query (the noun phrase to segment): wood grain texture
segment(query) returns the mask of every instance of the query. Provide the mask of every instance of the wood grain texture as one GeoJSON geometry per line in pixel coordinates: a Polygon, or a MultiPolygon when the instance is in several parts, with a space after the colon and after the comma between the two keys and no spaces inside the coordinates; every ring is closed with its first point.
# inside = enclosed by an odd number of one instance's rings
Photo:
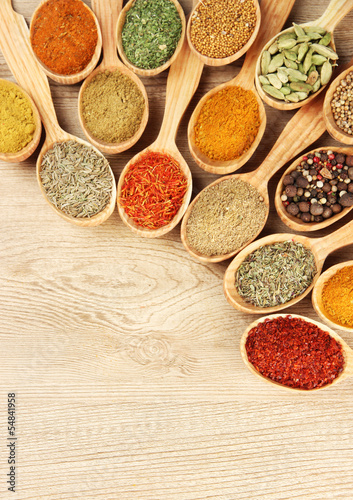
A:
{"type": "MultiPolygon", "coordinates": [[[[0,498],[43,500],[73,499],[132,500],[296,500],[351,499],[353,487],[353,427],[352,378],[316,394],[292,395],[267,385],[249,373],[242,360],[239,347],[241,335],[257,316],[236,311],[226,302],[221,284],[228,262],[208,264],[192,259],[181,243],[179,225],[160,239],[145,239],[134,234],[122,223],[116,210],[104,224],[94,228],[80,228],[67,223],[49,209],[37,186],[35,167],[38,151],[22,164],[0,163],[0,207],[1,211],[0,280],[0,498]],[[14,495],[6,490],[6,393],[17,392],[17,491],[14,495]]],[[[200,98],[216,85],[232,79],[239,71],[244,58],[224,67],[205,67],[197,90],[179,128],[176,143],[193,175],[194,195],[218,177],[197,167],[188,149],[186,132],[190,115],[200,98]]],[[[156,140],[163,116],[167,71],[143,80],[150,102],[150,118],[143,136],[130,150],[109,158],[116,180],[129,159],[156,140]]],[[[60,126],[73,135],[84,138],[78,119],[77,101],[80,85],[65,86],[49,81],[60,126]]],[[[267,126],[264,137],[242,172],[250,172],[262,163],[294,111],[283,112],[266,106],[267,126]]],[[[286,25],[318,19],[328,4],[328,0],[296,0],[286,25]]],[[[342,62],[348,62],[353,54],[353,37],[349,29],[353,21],[352,11],[335,29],[335,43],[342,62]]],[[[270,215],[260,237],[276,232],[291,232],[277,216],[274,206],[275,189],[286,165],[269,182],[270,215]]],[[[14,8],[29,22],[38,0],[13,0],[14,8]]],[[[287,310],[318,320],[309,296],[287,310]]],[[[324,268],[352,258],[352,244],[328,256],[324,268]]],[[[351,214],[314,234],[316,238],[328,234],[353,218],[351,214]]],[[[1,53],[0,77],[14,81],[1,53]]],[[[314,144],[340,145],[326,133],[314,144]]],[[[338,330],[339,335],[353,348],[352,333],[338,330]]],[[[186,14],[191,11],[191,0],[180,1],[186,14]]]]}

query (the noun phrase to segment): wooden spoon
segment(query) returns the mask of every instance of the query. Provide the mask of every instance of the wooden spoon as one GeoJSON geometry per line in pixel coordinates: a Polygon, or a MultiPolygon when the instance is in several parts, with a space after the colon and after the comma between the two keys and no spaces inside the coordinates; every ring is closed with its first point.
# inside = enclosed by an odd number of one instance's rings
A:
{"type": "Polygon", "coordinates": [[[7,162],[11,162],[15,163],[24,161],[34,152],[38,145],[41,137],[42,125],[38,110],[32,99],[25,90],[20,87],[14,83],[8,81],[4,79],[0,79],[0,82],[5,83],[10,83],[18,88],[20,92],[24,94],[29,101],[31,105],[32,110],[35,123],[35,131],[32,140],[23,148],[19,151],[15,153],[4,153],[0,152],[0,160],[7,162]]]}
{"type": "Polygon", "coordinates": [[[197,164],[203,169],[209,172],[217,174],[227,174],[233,172],[238,169],[248,161],[256,149],[263,136],[266,126],[266,114],[264,106],[255,89],[254,82],[255,67],[258,55],[263,44],[263,40],[268,38],[282,27],[290,12],[295,0],[278,0],[274,3],[273,0],[262,0],[261,5],[262,21],[255,41],[247,52],[241,71],[235,78],[212,89],[202,97],[193,112],[189,121],[188,128],[188,142],[190,151],[197,164]],[[238,158],[227,161],[210,160],[198,147],[195,142],[195,126],[201,111],[205,103],[213,96],[225,88],[234,86],[253,92],[259,105],[260,125],[256,138],[248,150],[238,158]]]}
{"type": "MultiPolygon", "coordinates": [[[[256,24],[253,32],[247,43],[238,51],[232,55],[227,57],[221,58],[214,58],[206,56],[200,53],[195,47],[192,43],[191,38],[191,26],[194,15],[198,8],[202,0],[200,0],[195,7],[194,7],[188,20],[186,32],[189,45],[191,49],[201,60],[204,64],[212,66],[221,66],[229,64],[242,57],[245,53],[251,46],[254,42],[258,34],[261,25],[264,26],[264,19],[261,23],[261,13],[259,4],[257,0],[253,0],[254,5],[256,10],[256,24]]],[[[280,9],[278,7],[278,12],[280,9]]],[[[289,14],[290,7],[288,12],[289,14]]]]}
{"type": "Polygon", "coordinates": [[[140,79],[119,60],[117,56],[116,45],[116,30],[117,20],[123,4],[123,0],[92,0],[92,7],[98,18],[103,36],[103,61],[89,76],[85,81],[81,87],[79,95],[79,121],[84,132],[89,141],[102,151],[111,154],[119,153],[128,149],[134,145],[141,136],[147,124],[149,112],[148,105],[148,97],[144,86],[140,79]],[[145,108],[139,128],[135,134],[129,139],[120,143],[108,143],[100,140],[94,137],[86,126],[82,111],[82,96],[87,86],[97,74],[106,71],[113,72],[117,70],[134,81],[144,96],[145,104],[145,108]]]}
{"type": "MultiPolygon", "coordinates": [[[[339,23],[353,8],[353,0],[331,0],[325,12],[321,17],[314,21],[299,25],[303,27],[314,26],[318,26],[323,28],[332,34],[330,46],[335,50],[335,46],[333,36],[333,32],[335,28],[339,23]]],[[[255,77],[255,82],[258,93],[264,102],[274,108],[282,110],[290,110],[295,109],[307,104],[317,96],[327,85],[324,85],[316,92],[305,99],[297,103],[285,102],[272,97],[263,90],[258,78],[261,73],[260,69],[262,52],[268,48],[275,40],[279,35],[294,30],[290,27],[277,34],[265,44],[257,61],[255,77]]]]}
{"type": "MultiPolygon", "coordinates": [[[[69,85],[74,84],[81,81],[87,77],[93,70],[97,64],[100,57],[102,46],[102,38],[100,29],[99,24],[94,14],[89,7],[82,2],[82,5],[88,10],[90,14],[94,19],[96,24],[98,36],[97,44],[93,55],[91,60],[88,64],[83,70],[78,73],[71,75],[64,75],[54,72],[43,63],[36,55],[33,51],[35,57],[45,74],[53,80],[61,84],[69,85]]],[[[34,22],[42,5],[49,0],[42,0],[39,4],[37,8],[34,12],[32,16],[30,28],[30,36],[31,38],[33,33],[34,27],[34,22]]]]}
{"type": "Polygon", "coordinates": [[[310,291],[313,288],[319,277],[326,257],[332,252],[340,248],[353,243],[353,220],[346,224],[346,225],[324,237],[314,239],[299,235],[283,233],[269,235],[258,240],[252,243],[242,250],[232,261],[226,271],[224,278],[224,292],[229,303],[235,308],[244,312],[255,314],[266,314],[279,311],[288,307],[302,300],[310,291]],[[314,256],[316,265],[316,273],[311,284],[302,294],[283,304],[271,307],[260,307],[246,302],[238,293],[235,284],[235,276],[238,269],[246,257],[260,247],[265,245],[269,245],[280,242],[289,241],[289,240],[303,244],[307,249],[311,250],[314,256]]]}
{"type": "Polygon", "coordinates": [[[348,134],[338,127],[333,117],[331,106],[332,97],[340,83],[349,73],[353,71],[353,65],[337,77],[333,81],[330,85],[326,93],[324,104],[324,118],[327,130],[332,137],[341,143],[349,145],[353,145],[353,136],[348,134]]]}
{"type": "Polygon", "coordinates": [[[246,329],[241,338],[240,345],[240,350],[243,361],[249,370],[256,376],[260,378],[267,383],[284,389],[293,393],[295,392],[305,394],[328,388],[337,383],[340,382],[353,375],[353,351],[339,335],[326,326],[318,322],[303,316],[291,314],[291,318],[298,318],[315,325],[335,339],[341,345],[345,362],[343,370],[337,378],[330,384],[315,389],[307,390],[289,387],[278,383],[262,375],[249,360],[247,354],[245,345],[246,345],[247,338],[251,330],[256,327],[259,323],[263,323],[267,319],[272,320],[276,318],[286,316],[278,314],[274,315],[263,317],[255,321],[246,329]]]}
{"type": "Polygon", "coordinates": [[[353,259],[336,265],[331,267],[324,272],[319,278],[316,283],[313,289],[312,296],[312,303],[315,310],[319,317],[327,323],[331,327],[350,332],[353,332],[353,327],[348,327],[341,324],[336,321],[326,310],[323,305],[322,297],[322,293],[325,286],[328,280],[340,270],[343,268],[353,266],[353,259]]]}
{"type": "Polygon", "coordinates": [[[192,181],[190,169],[178,149],[175,143],[175,139],[180,121],[196,89],[200,79],[203,67],[203,63],[193,54],[189,48],[186,39],[178,57],[170,68],[167,81],[166,96],[166,103],[162,125],[158,136],[154,143],[144,150],[133,157],[123,170],[119,179],[117,196],[119,213],[123,221],[128,227],[141,236],[153,238],[161,236],[171,230],[180,220],[184,214],[190,200],[192,188],[192,181]],[[144,155],[147,151],[159,152],[171,155],[177,160],[187,178],[188,186],[183,203],[175,217],[168,225],[155,230],[147,229],[137,225],[128,217],[124,209],[120,206],[119,201],[124,178],[129,169],[130,165],[136,162],[140,156],[144,155]]]}
{"type": "Polygon", "coordinates": [[[110,168],[112,180],[112,198],[106,208],[91,218],[83,219],[71,217],[55,207],[49,200],[42,185],[40,174],[43,155],[57,143],[73,140],[91,147],[88,143],[62,130],[58,123],[50,92],[48,81],[39,64],[34,57],[30,46],[28,29],[24,18],[12,10],[11,0],[1,0],[0,5],[0,47],[9,66],[16,79],[32,98],[36,104],[46,131],[46,138],[37,161],[37,179],[43,196],[53,210],[67,221],[80,226],[95,226],[102,223],[110,216],[114,209],[116,200],[115,179],[113,173],[110,168]]]}
{"type": "Polygon", "coordinates": [[[153,69],[144,69],[136,66],[127,59],[123,46],[122,39],[122,31],[124,26],[127,13],[134,4],[136,0],[129,0],[128,2],[119,15],[117,27],[117,45],[120,56],[125,65],[135,73],[142,76],[155,76],[168,68],[177,58],[182,48],[185,36],[186,25],[185,14],[178,0],[169,0],[175,5],[180,17],[182,25],[182,31],[181,36],[174,52],[170,59],[160,66],[153,69]]]}
{"type": "Polygon", "coordinates": [[[188,208],[183,219],[181,227],[181,238],[184,245],[188,252],[194,257],[204,262],[219,262],[231,258],[257,237],[265,225],[269,211],[268,181],[279,169],[297,153],[320,137],[325,132],[325,128],[320,111],[322,110],[323,98],[322,94],[313,101],[299,110],[287,124],[269,153],[261,165],[254,171],[241,174],[236,174],[218,179],[205,188],[206,189],[223,181],[229,178],[234,178],[247,182],[257,189],[263,198],[267,208],[267,215],[264,221],[263,225],[255,235],[241,247],[228,254],[223,255],[211,256],[203,255],[196,251],[189,243],[187,238],[186,227],[194,206],[202,194],[202,190],[195,198],[188,208]]]}
{"type": "MultiPolygon", "coordinates": [[[[353,207],[349,207],[343,208],[341,212],[321,222],[313,222],[305,223],[300,219],[289,214],[285,208],[281,199],[281,196],[285,188],[283,184],[284,176],[291,173],[301,161],[297,159],[286,169],[277,186],[275,196],[275,205],[278,215],[285,224],[292,229],[303,232],[319,230],[332,224],[346,215],[353,207]]],[[[341,153],[348,155],[353,155],[353,148],[346,147],[326,146],[321,146],[305,153],[305,155],[322,150],[330,150],[334,152],[341,153]]]]}

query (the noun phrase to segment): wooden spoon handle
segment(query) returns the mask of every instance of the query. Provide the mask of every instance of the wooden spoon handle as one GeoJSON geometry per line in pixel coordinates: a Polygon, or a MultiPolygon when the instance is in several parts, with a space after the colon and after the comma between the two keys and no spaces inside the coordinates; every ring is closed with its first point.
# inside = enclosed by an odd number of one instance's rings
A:
{"type": "Polygon", "coordinates": [[[257,60],[265,43],[278,33],[287,19],[295,0],[278,0],[274,2],[273,0],[262,0],[260,5],[261,9],[261,25],[255,41],[248,50],[241,70],[235,79],[237,84],[244,88],[252,89],[257,60]]]}
{"type": "Polygon", "coordinates": [[[326,10],[323,15],[312,24],[318,26],[320,26],[331,32],[332,32],[342,19],[352,10],[353,6],[353,0],[331,0],[326,10]]]}
{"type": "Polygon", "coordinates": [[[114,66],[123,64],[118,60],[117,53],[117,23],[119,15],[122,9],[123,0],[91,0],[91,6],[98,20],[101,29],[103,49],[103,64],[106,66],[114,66]]]}
{"type": "Polygon", "coordinates": [[[334,251],[353,243],[353,220],[352,220],[339,229],[324,237],[315,240],[312,246],[316,251],[320,260],[324,260],[328,255],[334,251]]]}
{"type": "Polygon", "coordinates": [[[170,67],[167,81],[165,110],[160,132],[156,141],[155,146],[163,148],[175,144],[175,138],[182,117],[190,101],[196,90],[200,80],[204,64],[190,49],[186,37],[185,39],[182,48],[177,58],[170,67]]]}
{"type": "Polygon", "coordinates": [[[34,101],[38,109],[47,133],[47,139],[57,140],[58,137],[62,135],[62,131],[58,123],[55,111],[51,97],[49,84],[46,76],[40,67],[32,52],[29,39],[29,31],[26,23],[24,17],[16,13],[12,7],[11,0],[0,0],[0,47],[9,67],[20,86],[24,88],[34,101]]]}

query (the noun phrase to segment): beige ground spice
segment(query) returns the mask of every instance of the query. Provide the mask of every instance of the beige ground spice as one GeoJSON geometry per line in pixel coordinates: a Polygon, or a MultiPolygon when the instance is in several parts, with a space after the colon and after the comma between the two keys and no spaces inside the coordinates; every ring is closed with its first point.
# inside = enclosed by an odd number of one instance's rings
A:
{"type": "Polygon", "coordinates": [[[145,107],[145,100],[143,95],[135,82],[118,70],[113,72],[106,71],[98,74],[94,77],[84,90],[82,94],[81,105],[81,110],[84,121],[87,128],[96,139],[109,143],[120,143],[132,138],[139,129],[145,107]]]}

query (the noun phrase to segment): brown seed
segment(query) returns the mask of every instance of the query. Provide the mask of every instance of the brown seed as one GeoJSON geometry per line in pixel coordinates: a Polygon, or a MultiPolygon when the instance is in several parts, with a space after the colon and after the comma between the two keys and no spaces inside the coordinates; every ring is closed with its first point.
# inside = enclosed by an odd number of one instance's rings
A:
{"type": "Polygon", "coordinates": [[[300,202],[298,206],[299,206],[299,210],[304,213],[309,212],[310,208],[310,203],[305,201],[301,201],[303,202],[300,202]]]}
{"type": "Polygon", "coordinates": [[[302,213],[301,218],[302,221],[306,223],[310,222],[311,220],[311,216],[309,212],[305,212],[307,213],[302,213]]]}
{"type": "Polygon", "coordinates": [[[283,181],[283,185],[285,186],[294,184],[294,178],[290,175],[286,175],[285,177],[284,175],[283,181]]]}
{"type": "Polygon", "coordinates": [[[295,203],[290,203],[286,208],[287,211],[290,215],[295,216],[299,213],[299,208],[297,204],[295,203]]]}
{"type": "Polygon", "coordinates": [[[310,213],[315,216],[318,216],[322,214],[324,210],[324,206],[319,203],[313,203],[310,207],[310,213]]]}
{"type": "Polygon", "coordinates": [[[346,159],[346,165],[350,167],[353,167],[353,155],[349,155],[351,156],[347,156],[346,159]]]}
{"type": "Polygon", "coordinates": [[[304,188],[308,187],[309,183],[307,179],[303,176],[299,176],[296,180],[296,182],[295,184],[299,187],[304,188]]]}
{"type": "Polygon", "coordinates": [[[296,196],[297,192],[297,190],[296,186],[292,185],[287,185],[285,189],[285,193],[288,197],[292,197],[296,196]]]}
{"type": "Polygon", "coordinates": [[[323,218],[326,219],[330,218],[333,214],[333,212],[331,208],[329,207],[325,207],[323,212],[322,215],[323,218]]]}
{"type": "Polygon", "coordinates": [[[339,203],[339,204],[344,207],[349,207],[353,206],[353,193],[349,193],[351,192],[343,194],[340,198],[339,203]]]}
{"type": "Polygon", "coordinates": [[[333,204],[331,208],[334,214],[337,214],[341,212],[342,210],[342,206],[338,203],[334,203],[336,204],[333,204]]]}

